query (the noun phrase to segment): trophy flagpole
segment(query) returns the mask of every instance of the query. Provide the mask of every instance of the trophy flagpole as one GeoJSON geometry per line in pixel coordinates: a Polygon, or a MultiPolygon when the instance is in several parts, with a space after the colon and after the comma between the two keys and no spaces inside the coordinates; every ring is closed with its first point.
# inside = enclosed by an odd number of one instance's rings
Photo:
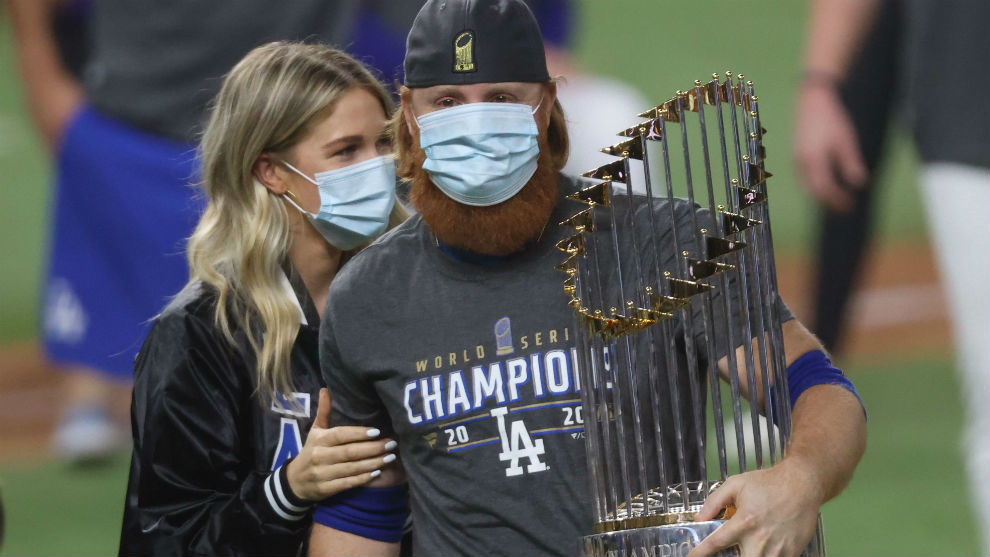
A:
{"type": "MultiPolygon", "coordinates": [[[[607,478],[600,464],[605,454],[602,445],[602,437],[609,438],[600,433],[597,420],[586,416],[584,421],[586,454],[588,461],[590,485],[595,505],[595,516],[596,522],[604,521],[609,506],[607,491],[607,478]]],[[[591,357],[591,348],[588,335],[577,334],[577,329],[583,325],[578,318],[579,313],[574,311],[574,320],[580,380],[580,390],[583,408],[598,408],[595,380],[596,374],[596,360],[591,357]]],[[[582,249],[571,254],[566,261],[556,268],[569,276],[575,278],[574,293],[581,293],[573,299],[590,299],[592,291],[589,285],[591,270],[587,265],[583,266],[585,270],[584,276],[579,273],[577,259],[587,257],[586,251],[582,249]]]]}
{"type": "MultiPolygon", "coordinates": [[[[671,394],[677,452],[677,458],[682,500],[686,505],[690,498],[686,460],[686,451],[683,435],[684,430],[681,421],[682,412],[680,392],[676,379],[679,370],[674,355],[677,349],[675,340],[671,332],[671,325],[664,321],[663,328],[665,337],[669,339],[666,352],[668,365],[667,374],[668,383],[671,394]]],[[[671,227],[671,235],[674,253],[681,254],[683,248],[678,234],[677,218],[675,208],[673,183],[670,163],[668,135],[666,124],[667,119],[672,117],[668,111],[658,111],[657,119],[660,129],[662,159],[671,227]]],[[[681,312],[682,317],[690,318],[690,308],[681,312]]],[[[690,336],[691,332],[685,323],[685,335],[690,336]]],[[[664,271],[664,277],[669,279],[670,271],[664,271]]],[[[677,297],[671,290],[670,296],[677,297]]]]}
{"type": "MultiPolygon", "coordinates": [[[[752,344],[756,343],[758,359],[753,366],[747,366],[747,381],[754,439],[754,448],[757,468],[763,468],[762,426],[758,415],[760,406],[759,399],[762,383],[756,376],[756,365],[760,367],[761,375],[767,375],[769,368],[766,351],[763,313],[768,303],[763,297],[759,249],[742,255],[747,260],[743,268],[743,288],[756,295],[755,329],[750,336],[751,341],[744,344],[745,348],[752,351],[752,344]]],[[[749,183],[748,154],[742,154],[742,147],[739,134],[740,129],[736,106],[740,106],[744,111],[748,103],[742,92],[741,85],[733,85],[730,76],[726,82],[727,102],[731,117],[733,142],[740,182],[749,183]]],[[[727,223],[733,223],[731,231],[739,234],[747,241],[755,245],[754,230],[737,208],[735,196],[731,194],[727,196],[730,213],[739,217],[738,219],[727,218],[727,223]]],[[[742,120],[748,143],[748,120],[745,116],[742,120]]],[[[769,448],[772,454],[776,448],[771,441],[769,448]]],[[[753,359],[750,353],[746,354],[747,363],[753,359]]],[[[737,189],[739,182],[735,182],[733,189],[737,189]]],[[[741,74],[736,80],[741,80],[741,74]]],[[[771,463],[775,459],[771,456],[771,463]]]]}
{"type": "MultiPolygon", "coordinates": [[[[674,107],[677,113],[676,121],[679,125],[685,170],[685,181],[687,188],[687,197],[689,205],[692,209],[696,205],[687,130],[684,120],[684,104],[688,98],[688,94],[678,90],[674,107]]],[[[688,358],[689,388],[694,414],[695,424],[705,424],[705,405],[702,399],[699,377],[698,362],[696,358],[688,358]]],[[[705,493],[710,487],[707,471],[706,438],[707,432],[705,428],[694,427],[696,442],[699,453],[699,469],[705,493]]],[[[689,305],[683,310],[685,319],[684,334],[686,352],[695,354],[694,316],[689,305]]],[[[686,250],[682,252],[682,271],[688,280],[697,281],[689,252],[686,250]]],[[[705,308],[702,304],[702,322],[706,338],[711,330],[709,326],[711,319],[705,312],[705,308]]],[[[696,212],[690,210],[691,231],[700,231],[696,212]]],[[[708,358],[706,371],[711,371],[717,363],[708,358]]],[[[706,343],[708,349],[712,348],[710,343],[706,343]]]]}
{"type": "MultiPolygon", "coordinates": [[[[660,252],[657,245],[657,233],[654,207],[655,203],[651,184],[648,145],[647,140],[660,140],[662,137],[653,123],[649,128],[642,126],[636,130],[636,135],[630,140],[612,147],[603,148],[601,151],[607,154],[626,157],[628,170],[628,158],[637,154],[642,162],[651,234],[649,236],[653,261],[653,274],[647,276],[646,284],[659,284],[661,275],[660,266],[660,252]]],[[[659,341],[655,331],[651,329],[649,353],[647,365],[650,386],[651,414],[654,425],[653,429],[658,477],[662,486],[669,485],[666,468],[666,461],[663,440],[662,420],[659,413],[661,407],[659,389],[660,381],[657,366],[657,345],[659,341]]],[[[660,508],[668,508],[668,492],[663,488],[658,495],[660,508]]],[[[652,286],[644,286],[642,304],[646,308],[652,291],[652,286]]],[[[627,193],[632,199],[631,179],[627,185],[627,193]]],[[[644,502],[649,501],[648,497],[644,494],[644,502]]],[[[628,135],[626,132],[618,135],[628,135]]]]}
{"type": "MultiPolygon", "coordinates": [[[[714,105],[717,100],[717,78],[704,87],[699,80],[695,80],[695,96],[699,122],[699,127],[706,181],[708,213],[713,216],[717,214],[706,121],[704,113],[706,104],[714,105]]],[[[728,470],[726,450],[725,427],[722,403],[721,384],[719,380],[714,346],[708,342],[707,351],[709,366],[709,386],[712,396],[712,408],[719,468],[719,478],[722,482],[727,478],[728,470]]],[[[732,328],[729,324],[728,306],[726,304],[726,327],[728,346],[736,346],[732,341],[732,328]]],[[[722,272],[718,278],[723,293],[728,290],[728,277],[722,272]]],[[[711,317],[713,311],[711,299],[706,297],[703,301],[705,313],[711,317]]],[[[707,251],[707,247],[702,242],[700,259],[707,260],[710,255],[707,251]]],[[[737,364],[734,351],[731,351],[729,361],[730,367],[734,369],[737,364]]],[[[713,218],[716,234],[721,236],[720,224],[713,218]]],[[[715,324],[711,322],[710,327],[714,328],[715,324]]],[[[707,231],[698,231],[703,234],[707,231]]]]}
{"type": "MultiPolygon", "coordinates": [[[[636,437],[635,441],[636,451],[639,463],[639,487],[644,506],[648,504],[648,494],[650,490],[647,478],[648,468],[643,436],[642,413],[640,409],[639,382],[637,377],[635,353],[632,348],[630,339],[627,335],[623,340],[626,356],[625,369],[630,388],[630,393],[633,416],[633,426],[636,437]]],[[[642,303],[643,282],[644,278],[641,260],[642,256],[633,213],[635,207],[631,201],[633,196],[629,154],[627,151],[622,158],[624,182],[629,202],[625,204],[625,217],[626,225],[633,247],[633,259],[635,266],[635,289],[637,300],[624,298],[624,304],[618,307],[623,310],[631,310],[642,303]]],[[[613,229],[613,237],[618,238],[614,209],[611,213],[613,229]]],[[[619,268],[622,264],[617,250],[616,264],[619,268]]],[[[618,251],[618,242],[615,247],[618,251]]]]}
{"type": "MultiPolygon", "coordinates": [[[[622,366],[616,348],[616,342],[612,339],[609,358],[613,380],[613,409],[620,439],[626,439],[624,414],[622,381],[620,379],[620,367],[628,370],[631,358],[627,352],[625,361],[626,365],[622,366]]],[[[615,214],[615,202],[609,212],[611,237],[615,255],[616,284],[618,288],[618,298],[610,308],[609,315],[614,316],[619,309],[625,307],[626,294],[622,266],[622,253],[620,249],[617,222],[615,214]]],[[[640,486],[645,485],[645,479],[636,483],[629,470],[627,448],[623,446],[622,453],[621,468],[624,479],[625,492],[624,492],[627,508],[631,509],[633,505],[633,496],[631,487],[634,482],[640,486]]],[[[634,449],[637,455],[637,476],[642,477],[643,470],[642,463],[642,436],[636,436],[634,444],[634,449]]],[[[615,181],[628,182],[628,176],[621,170],[617,170],[614,177],[610,172],[601,177],[611,183],[615,181]]],[[[635,392],[629,393],[633,404],[636,403],[635,392]]],[[[630,391],[634,390],[630,380],[630,391]]],[[[614,164],[609,166],[615,168],[614,164]]],[[[628,446],[627,442],[622,444],[628,446]]]]}
{"type": "MultiPolygon", "coordinates": [[[[739,343],[745,353],[743,357],[748,385],[752,386],[755,382],[755,365],[753,361],[752,342],[753,334],[748,301],[749,292],[748,271],[749,263],[745,250],[734,256],[737,268],[733,273],[736,278],[736,287],[744,294],[737,297],[742,325],[744,333],[739,343]]],[[[726,80],[720,87],[720,102],[717,108],[725,189],[726,203],[730,203],[734,187],[728,157],[728,150],[722,105],[728,103],[733,137],[731,144],[734,148],[737,161],[737,170],[741,176],[741,155],[737,139],[738,135],[738,126],[734,109],[734,97],[732,87],[732,72],[725,72],[726,80]]],[[[755,391],[750,387],[749,409],[751,430],[754,437],[754,450],[757,469],[762,467],[761,443],[757,435],[759,427],[758,404],[755,403],[755,391]]],[[[748,468],[747,453],[743,431],[737,422],[736,440],[739,447],[739,470],[744,473],[748,468]]],[[[725,217],[725,206],[719,204],[718,209],[721,215],[723,237],[730,237],[734,232],[731,226],[731,220],[725,217]]],[[[742,398],[738,380],[733,380],[731,383],[734,414],[742,411],[737,407],[742,398]]],[[[737,377],[734,371],[739,368],[730,366],[730,378],[737,377]]],[[[732,328],[731,321],[728,327],[732,328]]]]}
{"type": "MultiPolygon", "coordinates": [[[[608,341],[601,345],[599,354],[608,354],[608,360],[604,363],[609,369],[603,369],[606,375],[612,375],[611,389],[603,379],[604,396],[603,400],[608,401],[607,394],[611,391],[612,404],[611,409],[606,401],[604,407],[606,424],[611,423],[614,415],[616,444],[615,448],[619,458],[619,471],[621,491],[626,505],[631,507],[632,501],[632,494],[629,480],[626,444],[621,441],[625,439],[624,423],[622,416],[621,395],[615,371],[615,355],[614,342],[608,341]]],[[[594,254],[595,272],[600,284],[601,271],[598,244],[596,240],[592,245],[594,254]]],[[[611,182],[605,181],[605,195],[610,195],[611,182]]],[[[601,286],[599,291],[600,303],[598,307],[605,307],[605,300],[601,293],[601,286]]],[[[608,466],[612,471],[614,477],[614,467],[608,466]]],[[[618,500],[616,495],[616,506],[618,506],[618,500]]],[[[621,288],[621,276],[619,283],[621,288]]]]}
{"type": "MultiPolygon", "coordinates": [[[[762,248],[754,251],[754,271],[759,312],[757,328],[759,335],[756,339],[762,371],[759,386],[764,403],[764,413],[766,417],[768,445],[771,464],[776,463],[776,449],[777,441],[774,431],[774,409],[770,398],[771,376],[778,362],[772,362],[773,352],[773,345],[777,337],[777,328],[772,326],[772,318],[776,303],[775,289],[770,288],[770,276],[774,274],[766,259],[771,255],[765,250],[766,227],[752,227],[744,231],[748,238],[762,248]]],[[[747,154],[743,156],[743,167],[745,171],[745,182],[748,186],[758,179],[760,171],[753,164],[757,150],[755,143],[757,136],[751,127],[751,107],[752,95],[743,89],[744,76],[740,73],[737,77],[740,100],[738,104],[742,113],[743,130],[747,154]]],[[[761,207],[755,207],[757,219],[763,222],[768,221],[768,215],[761,219],[762,214],[761,207]]],[[[742,216],[743,210],[740,204],[733,210],[742,216]]],[[[734,206],[737,202],[738,196],[733,196],[729,200],[734,206]]]]}
{"type": "MultiPolygon", "coordinates": [[[[739,472],[745,472],[747,458],[742,421],[741,400],[738,376],[734,373],[730,373],[730,395],[733,411],[733,421],[736,440],[739,472]]],[[[717,85],[717,103],[714,108],[717,116],[718,134],[720,144],[721,166],[723,175],[726,197],[731,196],[731,186],[730,169],[728,159],[728,151],[725,139],[726,131],[722,107],[724,96],[723,88],[718,82],[718,74],[713,74],[717,85]]],[[[730,279],[726,279],[723,283],[724,294],[722,298],[729,341],[729,346],[737,346],[745,342],[734,342],[734,329],[731,319],[731,303],[728,296],[729,292],[730,279]]],[[[724,221],[715,218],[722,210],[721,206],[716,206],[717,212],[712,213],[715,219],[718,237],[725,238],[728,234],[724,228],[724,221]]],[[[733,255],[732,259],[738,268],[730,273],[736,277],[736,284],[740,283],[738,276],[744,274],[739,267],[743,263],[740,255],[733,255]]],[[[731,370],[739,369],[738,356],[736,350],[730,350],[728,355],[731,370]]],[[[746,330],[748,331],[748,320],[746,330]]]]}
{"type": "MultiPolygon", "coordinates": [[[[759,118],[758,101],[752,81],[746,81],[750,104],[749,116],[752,122],[752,135],[750,159],[758,168],[758,178],[747,185],[758,202],[754,204],[758,219],[766,223],[760,234],[762,250],[766,255],[767,268],[776,269],[768,200],[766,189],[766,180],[770,175],[765,171],[764,164],[766,154],[762,139],[764,132],[759,118]]],[[[780,308],[775,304],[771,304],[768,308],[770,312],[770,327],[768,327],[772,360],[775,362],[773,380],[780,391],[787,392],[786,359],[783,344],[783,336],[780,326],[780,308]]],[[[791,410],[786,398],[779,396],[775,414],[778,418],[778,430],[782,457],[789,440],[791,417],[791,410]]],[[[775,272],[769,272],[767,276],[767,287],[770,299],[776,299],[779,289],[775,272]]]]}

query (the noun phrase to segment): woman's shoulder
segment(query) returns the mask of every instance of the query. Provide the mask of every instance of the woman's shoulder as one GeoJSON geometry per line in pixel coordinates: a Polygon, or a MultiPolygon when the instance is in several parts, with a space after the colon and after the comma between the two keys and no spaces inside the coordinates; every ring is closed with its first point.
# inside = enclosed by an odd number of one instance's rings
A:
{"type": "Polygon", "coordinates": [[[188,282],[169,302],[162,311],[161,315],[166,315],[186,313],[198,313],[204,310],[208,305],[211,311],[216,304],[217,296],[216,289],[200,280],[194,280],[188,282]]]}
{"type": "Polygon", "coordinates": [[[191,282],[177,294],[157,317],[135,361],[135,381],[137,386],[146,382],[163,386],[176,383],[181,384],[193,379],[199,382],[215,382],[228,383],[238,381],[240,364],[243,350],[229,342],[217,326],[214,318],[217,296],[215,289],[201,282],[191,282]]]}
{"type": "Polygon", "coordinates": [[[212,344],[224,337],[215,322],[215,309],[218,302],[218,295],[214,288],[200,281],[192,281],[185,286],[169,303],[154,320],[153,325],[138,356],[138,365],[148,353],[163,354],[171,354],[170,358],[188,357],[188,351],[203,345],[212,344]]]}
{"type": "Polygon", "coordinates": [[[183,319],[190,315],[198,317],[210,315],[214,313],[218,297],[216,289],[201,281],[189,281],[181,291],[174,296],[158,316],[155,321],[183,319]]]}

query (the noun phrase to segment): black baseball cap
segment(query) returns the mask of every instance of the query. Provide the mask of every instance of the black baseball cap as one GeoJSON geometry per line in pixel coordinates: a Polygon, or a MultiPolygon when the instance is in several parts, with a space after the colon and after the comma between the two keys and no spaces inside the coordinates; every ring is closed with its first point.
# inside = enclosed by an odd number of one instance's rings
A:
{"type": "Polygon", "coordinates": [[[406,54],[404,63],[405,85],[413,89],[445,84],[453,85],[504,82],[549,82],[542,37],[536,20],[529,8],[522,0],[428,0],[417,14],[407,38],[406,54]]]}

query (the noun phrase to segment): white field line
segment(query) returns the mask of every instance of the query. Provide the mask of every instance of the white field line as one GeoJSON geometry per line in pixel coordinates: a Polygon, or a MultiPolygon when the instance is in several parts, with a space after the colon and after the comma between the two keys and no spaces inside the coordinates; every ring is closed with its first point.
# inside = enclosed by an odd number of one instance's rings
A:
{"type": "Polygon", "coordinates": [[[868,289],[855,294],[850,301],[850,323],[854,328],[869,329],[876,329],[908,324],[941,320],[947,317],[946,301],[940,287],[937,283],[910,284],[868,289]]]}

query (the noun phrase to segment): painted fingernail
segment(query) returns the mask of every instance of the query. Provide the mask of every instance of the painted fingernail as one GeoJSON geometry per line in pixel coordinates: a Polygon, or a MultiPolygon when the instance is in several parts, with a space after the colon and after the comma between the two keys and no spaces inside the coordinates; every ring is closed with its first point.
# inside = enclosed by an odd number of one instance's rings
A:
{"type": "Polygon", "coordinates": [[[396,460],[396,455],[394,454],[388,454],[383,457],[383,462],[387,464],[396,460]]]}
{"type": "Polygon", "coordinates": [[[371,472],[370,476],[373,478],[376,478],[381,475],[381,470],[376,470],[372,472],[371,472]]]}
{"type": "Polygon", "coordinates": [[[372,428],[368,429],[366,433],[367,433],[368,437],[376,437],[380,435],[381,433],[379,429],[377,428],[372,428]]]}
{"type": "Polygon", "coordinates": [[[394,450],[397,446],[397,442],[393,440],[391,440],[385,444],[383,448],[387,451],[390,451],[394,450]]]}

